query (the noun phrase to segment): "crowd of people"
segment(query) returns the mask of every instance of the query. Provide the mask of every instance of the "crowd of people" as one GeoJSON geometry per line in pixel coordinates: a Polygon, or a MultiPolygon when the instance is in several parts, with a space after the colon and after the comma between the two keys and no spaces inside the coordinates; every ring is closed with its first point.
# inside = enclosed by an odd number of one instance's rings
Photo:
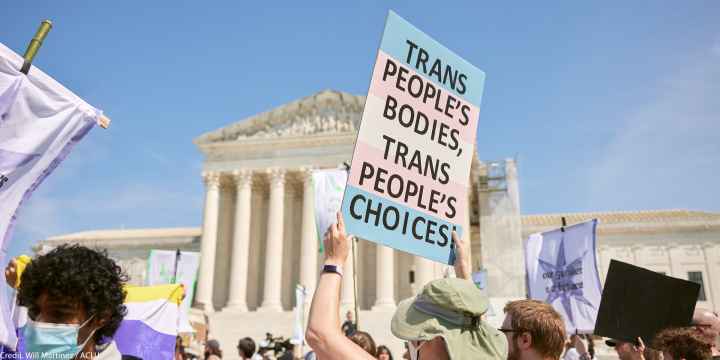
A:
{"type": "MultiPolygon", "coordinates": [[[[471,282],[469,246],[453,232],[452,237],[456,252],[455,271],[457,278],[438,279],[426,284],[418,295],[400,302],[390,324],[392,333],[406,343],[405,359],[495,359],[524,360],[575,359],[590,360],[595,358],[595,344],[592,336],[566,333],[565,324],[560,314],[550,305],[540,301],[528,299],[509,302],[504,309],[505,317],[500,329],[492,328],[483,318],[488,308],[488,300],[471,282]]],[[[329,228],[324,237],[325,255],[324,270],[321,275],[312,302],[307,332],[307,341],[320,359],[375,359],[378,355],[371,337],[367,334],[346,336],[338,318],[342,275],[341,269],[349,253],[349,236],[345,231],[342,215],[338,212],[337,223],[329,228]]],[[[701,360],[720,359],[720,353],[717,342],[720,335],[720,318],[717,313],[697,308],[692,323],[688,327],[663,329],[646,346],[640,336],[634,341],[611,339],[606,344],[613,347],[621,360],[701,360]]]]}
{"type": "MultiPolygon", "coordinates": [[[[596,360],[596,337],[589,334],[567,334],[563,318],[551,305],[537,300],[526,299],[508,302],[503,310],[505,317],[500,329],[490,326],[485,319],[489,301],[471,280],[469,245],[453,232],[452,237],[456,252],[455,277],[434,280],[425,285],[417,295],[400,302],[389,324],[391,332],[406,343],[402,359],[415,360],[478,359],[539,360],[596,360]]],[[[18,289],[17,304],[27,308],[28,323],[18,331],[22,333],[22,349],[27,353],[57,354],[57,358],[111,360],[127,358],[119,352],[112,339],[126,313],[124,286],[128,278],[123,271],[106,253],[75,245],[64,245],[33,259],[18,278],[16,270],[17,264],[12,260],[5,271],[7,282],[18,289]]],[[[346,234],[342,217],[338,214],[337,221],[324,236],[324,266],[312,300],[306,335],[311,351],[306,354],[288,351],[278,359],[301,359],[394,360],[389,347],[377,344],[370,334],[357,328],[350,311],[342,324],[340,318],[340,297],[342,282],[342,267],[348,257],[350,236],[346,234]]],[[[652,339],[609,339],[604,342],[614,349],[621,360],[720,360],[718,341],[720,334],[720,318],[716,312],[697,308],[689,326],[663,329],[652,339]]],[[[251,338],[242,338],[237,343],[237,357],[244,359],[273,359],[273,354],[259,354],[259,348],[251,338]]],[[[220,360],[224,357],[218,342],[211,339],[205,342],[204,360],[220,360]]],[[[187,360],[182,343],[179,339],[174,360],[187,360]]]]}

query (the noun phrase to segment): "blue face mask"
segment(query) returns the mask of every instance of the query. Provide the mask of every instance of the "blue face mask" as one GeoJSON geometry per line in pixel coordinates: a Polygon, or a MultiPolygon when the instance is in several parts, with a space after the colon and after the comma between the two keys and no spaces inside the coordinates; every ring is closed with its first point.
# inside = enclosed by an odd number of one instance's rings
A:
{"type": "Polygon", "coordinates": [[[92,316],[81,325],[73,324],[56,324],[52,323],[36,322],[29,319],[23,330],[23,334],[25,345],[25,350],[31,357],[36,359],[49,358],[61,360],[70,360],[78,354],[92,337],[96,329],[92,332],[82,344],[78,344],[79,341],[78,336],[79,329],[85,326],[94,317],[92,316]]]}

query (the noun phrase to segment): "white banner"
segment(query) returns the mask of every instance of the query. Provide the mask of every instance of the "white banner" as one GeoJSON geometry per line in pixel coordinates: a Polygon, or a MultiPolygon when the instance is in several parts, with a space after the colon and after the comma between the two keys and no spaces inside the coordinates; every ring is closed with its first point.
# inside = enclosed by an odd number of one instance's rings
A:
{"type": "Polygon", "coordinates": [[[313,172],[313,178],[315,201],[315,213],[318,238],[322,239],[328,228],[337,221],[336,214],[340,209],[347,180],[347,172],[344,170],[319,170],[313,172]]]}
{"type": "Polygon", "coordinates": [[[200,256],[199,252],[191,252],[181,251],[179,255],[177,251],[167,250],[151,250],[148,262],[148,275],[146,281],[147,286],[177,283],[183,284],[185,291],[185,297],[180,306],[180,316],[178,332],[181,333],[194,332],[189,322],[188,315],[193,300],[196,279],[199,266],[200,256]]]}
{"type": "MultiPolygon", "coordinates": [[[[23,63],[23,58],[0,43],[0,263],[6,264],[9,259],[5,258],[19,208],[50,173],[60,164],[73,148],[94,126],[101,112],[84,101],[39,69],[32,67],[27,75],[18,72],[23,63]]],[[[11,319],[6,289],[3,285],[0,296],[0,343],[14,348],[17,339],[11,319]]]]}
{"type": "Polygon", "coordinates": [[[549,303],[563,316],[568,333],[592,333],[600,303],[602,291],[596,259],[596,235],[597,219],[586,222],[555,230],[531,235],[527,241],[525,248],[525,254],[529,297],[549,303]]]}
{"type": "Polygon", "coordinates": [[[191,326],[189,321],[188,316],[194,295],[195,284],[200,260],[200,252],[188,252],[182,251],[179,258],[175,275],[176,282],[184,285],[185,293],[185,297],[180,306],[180,323],[178,331],[180,333],[194,332],[194,330],[191,326]]]}

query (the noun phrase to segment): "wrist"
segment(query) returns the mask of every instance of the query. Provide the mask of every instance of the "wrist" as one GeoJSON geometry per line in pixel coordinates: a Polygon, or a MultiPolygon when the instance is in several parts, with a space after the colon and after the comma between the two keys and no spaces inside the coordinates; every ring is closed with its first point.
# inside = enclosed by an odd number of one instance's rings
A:
{"type": "Polygon", "coordinates": [[[328,265],[327,263],[323,265],[322,270],[322,274],[336,274],[340,276],[341,277],[343,277],[343,269],[341,265],[329,264],[328,265]]]}
{"type": "Polygon", "coordinates": [[[346,261],[335,258],[326,258],[324,261],[323,265],[343,266],[345,262],[346,261]]]}

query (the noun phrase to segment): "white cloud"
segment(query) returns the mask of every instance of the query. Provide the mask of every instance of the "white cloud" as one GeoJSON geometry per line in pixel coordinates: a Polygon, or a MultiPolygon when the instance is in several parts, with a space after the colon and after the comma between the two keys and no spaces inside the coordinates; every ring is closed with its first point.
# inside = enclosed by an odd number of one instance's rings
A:
{"type": "MultiPolygon", "coordinates": [[[[720,210],[720,190],[717,186],[720,182],[720,83],[720,64],[714,56],[705,56],[683,68],[671,70],[659,83],[656,97],[647,104],[629,112],[615,136],[600,152],[600,156],[590,169],[588,183],[589,190],[588,207],[600,209],[675,208],[689,208],[711,210],[720,210]]],[[[720,41],[716,46],[716,52],[720,51],[720,41]]]]}

